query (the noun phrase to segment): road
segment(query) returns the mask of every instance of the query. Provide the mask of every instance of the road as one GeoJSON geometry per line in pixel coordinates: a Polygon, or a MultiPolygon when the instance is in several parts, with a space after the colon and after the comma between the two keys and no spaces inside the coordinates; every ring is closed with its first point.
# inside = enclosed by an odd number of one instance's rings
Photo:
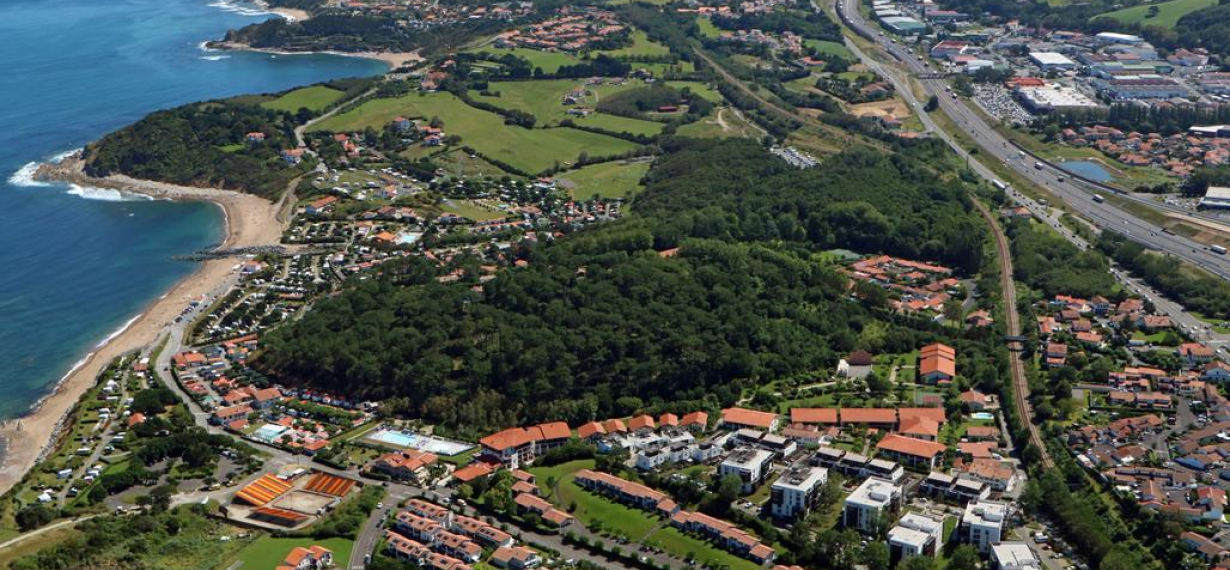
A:
{"type": "MultiPolygon", "coordinates": [[[[996,131],[978,114],[963,102],[947,92],[947,83],[940,77],[917,77],[928,96],[936,96],[940,107],[981,149],[983,155],[1006,164],[1023,177],[1045,188],[1068,203],[1072,208],[1105,229],[1116,231],[1145,246],[1200,266],[1220,277],[1230,279],[1230,259],[1206,249],[1203,244],[1182,236],[1164,233],[1161,228],[1115,206],[1109,202],[1099,203],[1092,199],[1093,192],[1082,183],[1073,180],[1069,174],[1047,165],[1038,168],[1030,156],[1021,157],[1020,152],[1009,140],[996,131]]],[[[858,11],[858,0],[837,0],[837,11],[847,26],[863,37],[874,41],[887,53],[899,61],[910,74],[924,76],[930,72],[925,63],[903,46],[889,40],[864,19],[858,11]]],[[[946,141],[974,166],[979,163],[946,132],[938,127],[924,112],[905,79],[900,73],[856,51],[868,66],[890,79],[915,110],[928,128],[946,141]]],[[[978,172],[994,180],[994,174],[984,167],[978,172]]],[[[1158,204],[1141,200],[1147,206],[1158,208],[1158,204]]]]}

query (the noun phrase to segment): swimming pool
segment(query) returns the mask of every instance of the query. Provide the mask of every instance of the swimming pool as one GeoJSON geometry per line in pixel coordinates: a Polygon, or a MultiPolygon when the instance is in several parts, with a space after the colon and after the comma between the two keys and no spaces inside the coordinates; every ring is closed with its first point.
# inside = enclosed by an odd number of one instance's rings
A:
{"type": "Polygon", "coordinates": [[[473,445],[443,439],[391,428],[381,428],[367,435],[364,439],[380,444],[406,449],[414,449],[429,452],[437,455],[452,456],[462,453],[474,447],[473,445]]]}
{"type": "Polygon", "coordinates": [[[991,420],[995,419],[994,414],[987,412],[976,412],[971,414],[972,419],[985,420],[991,420]]]}

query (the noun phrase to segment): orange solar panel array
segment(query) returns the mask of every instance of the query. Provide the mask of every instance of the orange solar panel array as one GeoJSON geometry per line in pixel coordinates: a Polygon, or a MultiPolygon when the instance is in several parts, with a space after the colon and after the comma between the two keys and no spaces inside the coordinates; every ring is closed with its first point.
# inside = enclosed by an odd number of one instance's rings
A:
{"type": "Polygon", "coordinates": [[[271,474],[266,473],[259,478],[236,493],[236,498],[258,507],[269,503],[291,489],[291,484],[271,474]]]}
{"type": "Polygon", "coordinates": [[[325,473],[318,472],[312,476],[304,489],[311,492],[337,497],[344,497],[354,485],[355,481],[351,479],[340,477],[325,473]]]}

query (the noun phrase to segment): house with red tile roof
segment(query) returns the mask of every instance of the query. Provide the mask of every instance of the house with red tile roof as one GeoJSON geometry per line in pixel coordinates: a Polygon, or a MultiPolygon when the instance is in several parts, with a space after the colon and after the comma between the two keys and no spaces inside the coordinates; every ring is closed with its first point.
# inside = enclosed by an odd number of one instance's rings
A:
{"type": "Polygon", "coordinates": [[[938,384],[950,382],[956,377],[956,352],[954,348],[940,343],[936,343],[922,347],[920,352],[919,369],[918,368],[919,379],[930,384],[938,384]]]}
{"type": "Polygon", "coordinates": [[[773,431],[778,427],[779,418],[777,414],[766,412],[736,407],[722,409],[722,426],[731,429],[752,428],[773,431]]]}
{"type": "Polygon", "coordinates": [[[890,433],[880,440],[876,447],[879,454],[889,459],[917,469],[934,470],[938,459],[945,449],[944,445],[939,443],[890,433]]]}

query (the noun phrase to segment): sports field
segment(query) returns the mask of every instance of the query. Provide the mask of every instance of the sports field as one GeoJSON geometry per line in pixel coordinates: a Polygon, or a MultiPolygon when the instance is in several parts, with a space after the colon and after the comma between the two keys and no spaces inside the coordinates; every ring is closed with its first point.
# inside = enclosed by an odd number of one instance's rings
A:
{"type": "Polygon", "coordinates": [[[643,161],[628,163],[621,161],[611,161],[587,166],[558,174],[555,178],[566,180],[574,185],[572,192],[574,199],[587,199],[594,196],[608,198],[619,198],[628,196],[641,188],[640,181],[648,170],[651,162],[643,161]]]}
{"type": "Polygon", "coordinates": [[[1110,18],[1125,24],[1138,24],[1173,28],[1181,17],[1193,11],[1217,5],[1217,0],[1171,0],[1163,2],[1135,6],[1098,15],[1094,18],[1110,18]],[[1159,9],[1157,15],[1151,18],[1148,17],[1150,6],[1155,6],[1159,9]]]}
{"type": "Polygon", "coordinates": [[[498,55],[512,54],[525,59],[530,63],[531,67],[541,67],[545,73],[555,73],[561,66],[578,64],[580,60],[571,54],[560,52],[548,52],[539,50],[523,48],[505,49],[496,48],[492,46],[486,46],[466,51],[473,53],[490,53],[498,55]]]}
{"type": "Polygon", "coordinates": [[[584,85],[584,81],[573,79],[494,82],[489,84],[489,92],[500,93],[498,97],[481,95],[477,92],[471,92],[472,98],[506,109],[515,109],[528,112],[537,117],[539,125],[546,126],[555,125],[565,119],[571,119],[579,124],[619,132],[652,135],[661,131],[663,124],[655,122],[597,113],[584,117],[568,115],[567,111],[573,107],[563,104],[564,97],[577,88],[593,94],[579,101],[578,106],[594,107],[603,97],[643,85],[641,81],[629,81],[623,85],[584,85]]]}
{"type": "Polygon", "coordinates": [[[294,90],[276,99],[263,103],[261,107],[291,112],[295,112],[302,108],[307,108],[313,111],[320,111],[344,96],[344,92],[324,86],[318,85],[294,90]]]}
{"type": "Polygon", "coordinates": [[[473,108],[451,94],[446,93],[412,94],[397,98],[372,100],[359,107],[325,120],[315,126],[316,130],[334,132],[351,132],[369,127],[380,129],[398,115],[429,119],[437,116],[442,120],[445,134],[461,136],[461,144],[472,147],[483,154],[528,172],[537,173],[553,166],[557,162],[566,165],[574,160],[582,151],[593,157],[609,156],[632,150],[637,145],[624,140],[570,128],[530,129],[506,125],[502,117],[493,113],[473,108]]]}

